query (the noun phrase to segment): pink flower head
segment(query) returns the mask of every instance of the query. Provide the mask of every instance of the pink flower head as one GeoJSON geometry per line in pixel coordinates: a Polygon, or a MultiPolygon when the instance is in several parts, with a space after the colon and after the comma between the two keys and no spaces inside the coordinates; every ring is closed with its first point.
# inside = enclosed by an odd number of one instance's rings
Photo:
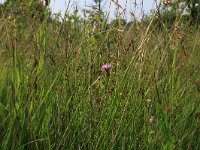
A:
{"type": "Polygon", "coordinates": [[[103,64],[101,68],[103,69],[101,70],[107,71],[105,72],[109,74],[110,73],[111,65],[112,64],[103,64]]]}

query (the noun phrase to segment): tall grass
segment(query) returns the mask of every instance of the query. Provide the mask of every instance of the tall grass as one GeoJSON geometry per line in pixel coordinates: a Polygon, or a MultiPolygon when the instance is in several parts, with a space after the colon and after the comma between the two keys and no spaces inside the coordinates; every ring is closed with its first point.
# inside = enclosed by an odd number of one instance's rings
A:
{"type": "Polygon", "coordinates": [[[4,16],[1,17],[0,32],[1,30],[0,61],[0,142],[1,149],[196,149],[200,149],[199,130],[199,101],[200,95],[194,82],[200,77],[200,40],[199,27],[189,25],[178,18],[170,29],[163,24],[161,30],[156,23],[156,15],[152,15],[146,22],[136,22],[126,26],[116,25],[108,25],[103,22],[99,23],[97,28],[93,29],[92,20],[82,20],[75,15],[61,22],[54,20],[49,20],[48,12],[42,21],[37,16],[24,18],[19,15],[4,12],[4,16]],[[101,65],[109,62],[112,67],[109,75],[101,69],[101,65]],[[69,21],[73,18],[73,22],[69,21]]]}

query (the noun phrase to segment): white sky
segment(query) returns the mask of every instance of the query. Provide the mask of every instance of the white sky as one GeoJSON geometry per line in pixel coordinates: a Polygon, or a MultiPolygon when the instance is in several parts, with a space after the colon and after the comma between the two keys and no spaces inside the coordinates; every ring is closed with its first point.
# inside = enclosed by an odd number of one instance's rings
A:
{"type": "MultiPolygon", "coordinates": [[[[124,8],[126,8],[126,14],[125,18],[130,19],[130,11],[134,13],[138,19],[139,18],[140,18],[143,12],[146,14],[150,14],[150,10],[155,9],[156,5],[155,4],[160,2],[160,0],[113,0],[114,1],[118,1],[119,4],[124,8]],[[135,1],[137,4],[137,6],[134,5],[135,1]],[[142,5],[142,1],[143,3],[143,8],[142,5]],[[142,9],[143,11],[141,11],[142,9]]],[[[87,7],[84,6],[90,6],[94,4],[92,0],[51,0],[50,7],[53,13],[56,13],[61,12],[63,15],[66,10],[69,3],[69,12],[72,12],[74,7],[75,7],[77,4],[80,11],[79,13],[81,13],[81,10],[87,7]]],[[[111,0],[103,0],[103,5],[104,11],[109,12],[110,12],[110,19],[114,18],[115,16],[116,11],[116,7],[112,1],[111,3],[111,0]],[[109,7],[110,6],[112,7],[109,7]]],[[[0,0],[0,2],[4,2],[6,0],[0,0]]],[[[120,9],[121,11],[123,10],[121,9],[120,9]]]]}

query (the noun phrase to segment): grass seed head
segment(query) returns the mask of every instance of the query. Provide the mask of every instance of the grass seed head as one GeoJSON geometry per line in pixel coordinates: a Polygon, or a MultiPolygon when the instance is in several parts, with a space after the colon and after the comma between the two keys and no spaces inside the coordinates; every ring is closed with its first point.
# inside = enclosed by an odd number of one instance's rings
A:
{"type": "Polygon", "coordinates": [[[200,79],[197,79],[195,83],[196,83],[197,89],[200,93],[200,79]]]}
{"type": "Polygon", "coordinates": [[[147,104],[151,104],[152,102],[152,100],[150,99],[148,99],[146,100],[147,104]]]}
{"type": "Polygon", "coordinates": [[[155,116],[151,116],[149,119],[149,123],[152,125],[154,125],[156,122],[156,117],[155,116]]]}

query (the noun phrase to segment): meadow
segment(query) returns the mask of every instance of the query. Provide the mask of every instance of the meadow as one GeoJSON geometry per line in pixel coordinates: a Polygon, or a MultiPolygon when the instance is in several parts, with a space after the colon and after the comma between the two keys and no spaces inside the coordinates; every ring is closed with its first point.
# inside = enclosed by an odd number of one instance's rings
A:
{"type": "Polygon", "coordinates": [[[178,15],[173,23],[168,24],[155,14],[150,15],[147,19],[123,24],[121,18],[112,23],[108,23],[106,19],[102,20],[97,17],[89,18],[81,18],[75,10],[72,15],[66,14],[61,21],[59,15],[52,19],[49,12],[41,7],[35,11],[34,6],[29,8],[24,5],[10,11],[1,9],[0,22],[0,140],[0,149],[92,149],[150,149],[154,150],[158,149],[169,150],[175,149],[200,150],[200,125],[199,121],[200,117],[200,28],[198,24],[192,24],[178,15]],[[101,66],[108,63],[107,68],[101,66]]]}

